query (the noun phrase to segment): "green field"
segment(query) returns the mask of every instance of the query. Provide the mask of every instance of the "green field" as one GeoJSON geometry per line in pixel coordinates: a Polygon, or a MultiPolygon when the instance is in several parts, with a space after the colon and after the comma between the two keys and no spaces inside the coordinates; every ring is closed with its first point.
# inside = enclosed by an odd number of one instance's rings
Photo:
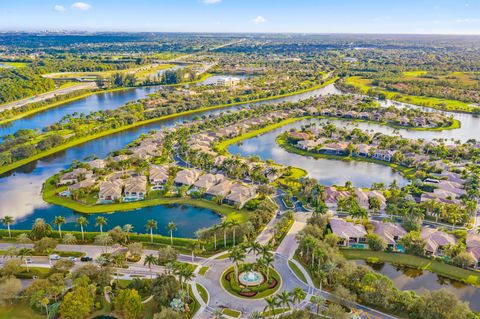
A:
{"type": "Polygon", "coordinates": [[[353,250],[347,249],[342,249],[341,252],[345,258],[353,260],[364,260],[372,262],[386,262],[394,264],[410,266],[411,267],[426,270],[443,276],[470,284],[480,286],[480,272],[473,271],[457,267],[441,262],[417,256],[407,254],[397,253],[378,252],[374,251],[357,249],[353,250]]]}
{"type": "Polygon", "coordinates": [[[46,315],[42,315],[34,311],[30,307],[22,303],[15,303],[12,305],[4,305],[0,306],[0,319],[44,319],[46,315]]]}
{"type": "Polygon", "coordinates": [[[291,269],[300,280],[307,284],[308,284],[307,280],[305,276],[302,271],[298,268],[296,264],[290,260],[289,259],[288,264],[291,269]]]}

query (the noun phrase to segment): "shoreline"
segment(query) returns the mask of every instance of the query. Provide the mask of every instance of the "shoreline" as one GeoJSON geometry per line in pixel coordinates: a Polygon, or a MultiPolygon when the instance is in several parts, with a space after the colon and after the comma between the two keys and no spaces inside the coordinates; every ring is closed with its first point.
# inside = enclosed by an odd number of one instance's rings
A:
{"type": "Polygon", "coordinates": [[[0,175],[27,164],[42,158],[81,144],[106,136],[121,132],[130,129],[149,124],[182,116],[194,114],[212,110],[245,104],[248,104],[277,99],[299,94],[319,89],[330,84],[330,80],[325,83],[303,90],[270,97],[226,104],[221,104],[213,106],[209,106],[196,109],[168,115],[153,119],[137,122],[133,124],[101,132],[74,140],[45,151],[38,153],[31,157],[0,167],[0,175]]]}

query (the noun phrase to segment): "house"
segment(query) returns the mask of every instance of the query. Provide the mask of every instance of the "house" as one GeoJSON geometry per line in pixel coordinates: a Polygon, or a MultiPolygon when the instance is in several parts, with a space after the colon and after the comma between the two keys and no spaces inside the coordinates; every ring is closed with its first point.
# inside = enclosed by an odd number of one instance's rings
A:
{"type": "Polygon", "coordinates": [[[145,176],[137,176],[135,177],[131,177],[125,180],[124,195],[123,201],[128,201],[143,200],[146,194],[147,186],[147,180],[145,176]]]}
{"type": "Polygon", "coordinates": [[[310,115],[315,116],[319,115],[319,112],[317,108],[313,107],[307,107],[306,110],[305,115],[310,115]]]}
{"type": "Polygon", "coordinates": [[[395,250],[399,249],[398,248],[397,243],[403,236],[408,233],[399,225],[394,223],[389,222],[371,221],[374,227],[374,233],[378,235],[379,237],[384,239],[386,243],[388,248],[395,250]]]}
{"type": "Polygon", "coordinates": [[[369,145],[365,144],[358,144],[356,148],[357,148],[357,150],[353,152],[353,155],[361,157],[368,157],[370,153],[369,153],[371,148],[373,148],[369,145]]]}
{"type": "Polygon", "coordinates": [[[168,181],[169,175],[169,170],[168,166],[152,166],[149,171],[149,179],[150,183],[154,186],[160,186],[164,184],[168,181]]]}
{"type": "Polygon", "coordinates": [[[197,181],[193,184],[196,189],[204,191],[219,183],[225,179],[224,175],[220,174],[212,174],[208,173],[199,177],[197,181]]]}
{"type": "Polygon", "coordinates": [[[304,150],[311,150],[316,148],[320,143],[319,141],[307,140],[302,140],[298,142],[297,143],[297,147],[304,150]]]}
{"type": "Polygon", "coordinates": [[[119,179],[114,181],[105,181],[100,183],[99,188],[99,202],[111,202],[120,199],[122,194],[122,183],[119,179]]]}
{"type": "Polygon", "coordinates": [[[364,120],[369,120],[370,118],[369,114],[366,112],[361,112],[358,114],[358,118],[364,120]]]}
{"type": "Polygon", "coordinates": [[[349,246],[353,244],[362,244],[366,243],[366,237],[367,233],[364,226],[360,224],[356,224],[348,222],[343,219],[337,218],[331,218],[329,221],[329,226],[333,234],[334,234],[340,238],[339,245],[344,246],[349,246]]]}
{"type": "Polygon", "coordinates": [[[227,196],[230,192],[233,186],[233,183],[228,180],[224,180],[218,184],[211,187],[205,192],[205,195],[210,198],[219,197],[223,197],[227,196]]]}
{"type": "Polygon", "coordinates": [[[346,191],[339,191],[334,187],[330,186],[326,186],[324,189],[325,195],[325,203],[328,207],[332,208],[336,207],[339,199],[343,197],[347,197],[350,196],[350,193],[346,191]]]}
{"type": "Polygon", "coordinates": [[[369,196],[368,192],[360,188],[355,188],[354,191],[354,193],[360,206],[366,209],[370,208],[369,207],[369,196]]]}
{"type": "Polygon", "coordinates": [[[174,180],[174,184],[177,186],[192,186],[201,174],[201,171],[200,171],[196,169],[185,169],[178,172],[174,180]]]}
{"type": "Polygon", "coordinates": [[[372,158],[383,161],[391,162],[394,154],[395,154],[395,152],[390,150],[387,150],[377,149],[372,156],[372,158]]]}
{"type": "Polygon", "coordinates": [[[345,155],[347,152],[347,144],[343,143],[329,143],[319,148],[319,152],[326,154],[335,155],[345,155]]]}
{"type": "Polygon", "coordinates": [[[57,184],[57,186],[67,185],[76,183],[81,179],[88,179],[92,177],[93,176],[93,172],[84,168],[76,168],[71,171],[64,174],[62,176],[57,184]]]}
{"type": "Polygon", "coordinates": [[[420,235],[422,239],[426,242],[425,250],[428,255],[433,255],[442,254],[442,250],[448,245],[454,245],[456,242],[456,238],[452,235],[436,229],[430,228],[423,228],[420,235]]]}
{"type": "Polygon", "coordinates": [[[241,184],[236,184],[231,188],[231,192],[225,197],[225,201],[227,204],[241,208],[245,205],[245,203],[252,199],[256,197],[256,191],[255,187],[247,186],[245,186],[241,184]]]}
{"type": "Polygon", "coordinates": [[[68,187],[68,191],[77,190],[82,188],[86,188],[94,186],[96,184],[96,180],[92,178],[89,178],[74,184],[68,187]]]}
{"type": "Polygon", "coordinates": [[[96,159],[86,163],[93,169],[101,169],[105,168],[106,164],[105,160],[101,159],[96,159]]]}
{"type": "Polygon", "coordinates": [[[110,158],[114,162],[119,162],[124,161],[129,159],[129,156],[124,154],[120,155],[110,158]]]}
{"type": "Polygon", "coordinates": [[[387,205],[386,204],[386,199],[382,192],[377,190],[372,190],[374,191],[369,191],[368,194],[369,198],[372,197],[376,197],[378,200],[380,204],[380,211],[384,211],[387,205]]]}
{"type": "Polygon", "coordinates": [[[308,140],[310,137],[308,133],[301,132],[295,131],[291,131],[293,132],[289,132],[288,135],[289,137],[298,140],[308,140]]]}
{"type": "Polygon", "coordinates": [[[470,253],[473,258],[475,262],[474,267],[476,269],[480,268],[480,235],[478,234],[469,233],[467,236],[466,241],[466,248],[468,253],[470,253]]]}

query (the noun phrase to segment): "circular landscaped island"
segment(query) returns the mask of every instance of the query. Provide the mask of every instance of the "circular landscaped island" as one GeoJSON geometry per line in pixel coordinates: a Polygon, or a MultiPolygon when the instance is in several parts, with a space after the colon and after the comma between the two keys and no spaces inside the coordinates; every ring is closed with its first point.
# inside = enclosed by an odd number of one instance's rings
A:
{"type": "Polygon", "coordinates": [[[281,278],[278,272],[271,267],[267,269],[253,269],[240,266],[237,278],[235,278],[235,271],[233,265],[223,272],[220,280],[222,286],[227,292],[236,297],[254,299],[259,299],[274,294],[281,286],[281,278]]]}

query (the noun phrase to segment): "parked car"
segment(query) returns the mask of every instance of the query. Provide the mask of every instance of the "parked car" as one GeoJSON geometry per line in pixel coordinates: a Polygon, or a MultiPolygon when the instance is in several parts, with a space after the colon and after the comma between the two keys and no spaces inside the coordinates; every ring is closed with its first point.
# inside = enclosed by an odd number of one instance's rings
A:
{"type": "Polygon", "coordinates": [[[79,259],[83,262],[89,262],[93,260],[93,258],[86,256],[84,256],[79,259]]]}
{"type": "Polygon", "coordinates": [[[77,260],[77,258],[72,256],[68,257],[68,259],[74,262],[78,261],[77,260]]]}
{"type": "Polygon", "coordinates": [[[27,257],[25,260],[27,264],[29,264],[33,263],[33,259],[31,257],[27,257]]]}
{"type": "Polygon", "coordinates": [[[60,256],[56,254],[53,254],[49,256],[49,260],[55,261],[56,260],[60,260],[60,256]]]}

